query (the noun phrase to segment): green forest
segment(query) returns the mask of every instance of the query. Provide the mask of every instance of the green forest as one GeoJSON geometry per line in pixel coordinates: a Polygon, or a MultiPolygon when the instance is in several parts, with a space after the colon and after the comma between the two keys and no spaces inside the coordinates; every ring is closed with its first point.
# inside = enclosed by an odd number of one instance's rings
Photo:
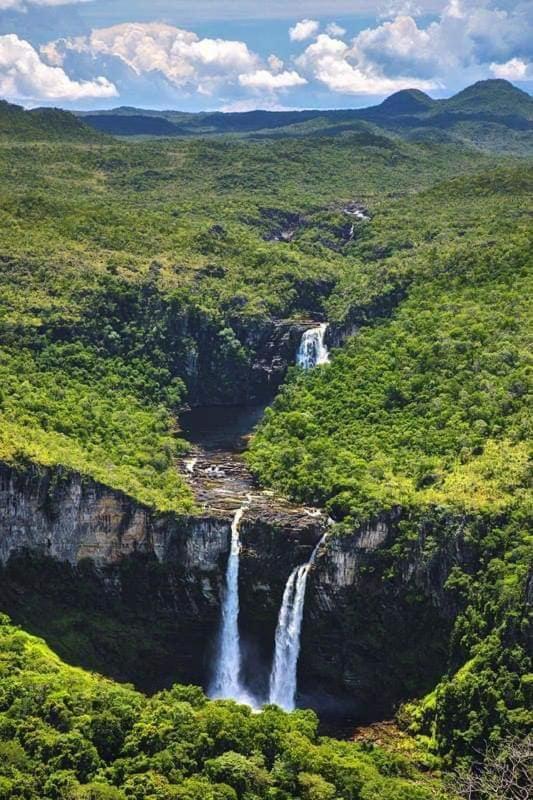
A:
{"type": "MultiPolygon", "coordinates": [[[[65,663],[44,642],[2,613],[0,628],[0,800],[456,800],[466,796],[462,781],[470,769],[483,770],[484,752],[502,752],[529,734],[533,721],[533,656],[531,644],[531,345],[533,148],[524,133],[516,152],[485,142],[486,126],[464,140],[406,134],[373,121],[334,132],[315,127],[268,136],[201,136],[123,140],[98,132],[65,111],[31,112],[0,103],[0,464],[19,474],[57,469],[114,490],[146,511],[195,519],[205,513],[178,463],[192,448],[180,429],[179,414],[190,405],[236,405],[251,385],[259,346],[275,323],[329,322],[330,363],[307,372],[292,364],[250,441],[245,460],[259,487],[296,503],[322,508],[332,522],[329,537],[345,537],[390,513],[400,516],[397,536],[383,549],[381,582],[394,581],[420,544],[420,530],[429,526],[423,557],[444,551],[458,529],[468,557],[446,575],[445,592],[456,613],[432,692],[416,692],[395,708],[395,739],[379,743],[325,737],[317,713],[301,708],[289,714],[270,704],[258,713],[233,701],[209,700],[199,687],[176,684],[152,695],[81,668],[82,658],[65,663]]],[[[475,800],[516,798],[479,791],[475,800]]]]}

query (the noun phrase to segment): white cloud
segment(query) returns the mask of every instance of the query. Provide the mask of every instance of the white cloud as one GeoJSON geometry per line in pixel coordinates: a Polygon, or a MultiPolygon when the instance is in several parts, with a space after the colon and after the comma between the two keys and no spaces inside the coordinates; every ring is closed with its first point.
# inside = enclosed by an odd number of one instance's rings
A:
{"type": "Polygon", "coordinates": [[[419,16],[423,13],[422,9],[419,4],[410,0],[389,0],[382,8],[378,16],[381,19],[387,19],[395,17],[399,15],[409,15],[414,17],[419,16]]]}
{"type": "Polygon", "coordinates": [[[330,90],[346,94],[371,95],[387,94],[404,88],[415,87],[426,90],[436,87],[434,82],[410,77],[387,77],[378,65],[370,62],[358,63],[357,52],[340,39],[333,38],[325,34],[321,34],[315,43],[309,46],[304,53],[295,62],[303,70],[305,75],[310,75],[327,86],[330,90]]]}
{"type": "Polygon", "coordinates": [[[221,111],[226,112],[238,113],[253,111],[258,109],[272,111],[285,111],[294,110],[294,108],[283,105],[277,102],[274,96],[270,95],[260,101],[260,105],[258,107],[258,102],[256,97],[236,100],[225,104],[220,108],[221,111]]]}
{"type": "Polygon", "coordinates": [[[26,11],[28,6],[32,5],[39,6],[57,6],[68,5],[87,2],[91,2],[91,0],[0,0],[0,10],[5,10],[26,11]]]}
{"type": "Polygon", "coordinates": [[[39,48],[41,55],[50,66],[63,66],[64,62],[64,53],[60,52],[55,42],[51,42],[43,45],[39,48]]]}
{"type": "Polygon", "coordinates": [[[256,91],[265,91],[269,92],[287,89],[304,85],[308,82],[295,71],[286,71],[274,74],[264,69],[239,76],[239,82],[241,86],[256,91]]]}
{"type": "Polygon", "coordinates": [[[296,65],[305,77],[318,80],[333,91],[349,94],[373,94],[382,95],[404,88],[418,88],[426,91],[438,87],[461,85],[493,74],[515,79],[528,74],[527,64],[531,59],[533,35],[530,5],[514,0],[507,0],[507,8],[503,9],[490,0],[450,0],[438,19],[420,26],[411,14],[400,14],[373,27],[362,30],[349,44],[336,36],[321,33],[296,61],[296,65]]]}
{"type": "Polygon", "coordinates": [[[260,66],[260,60],[243,42],[220,39],[200,38],[195,33],[161,23],[127,23],[106,28],[93,30],[89,36],[55,42],[55,50],[83,53],[99,58],[110,56],[120,59],[138,75],[161,73],[173,87],[194,90],[204,94],[210,94],[223,82],[236,81],[241,74],[257,70],[260,66]]]}
{"type": "Polygon", "coordinates": [[[0,96],[27,101],[49,100],[54,101],[71,101],[88,98],[110,98],[118,95],[116,87],[104,77],[98,77],[91,81],[77,81],[70,78],[62,68],[44,63],[37,52],[30,43],[13,34],[0,36],[0,96]]]}
{"type": "Polygon", "coordinates": [[[499,64],[494,62],[490,64],[490,70],[495,78],[506,79],[511,81],[515,80],[518,81],[533,80],[533,65],[519,58],[512,58],[506,62],[499,64]]]}
{"type": "Polygon", "coordinates": [[[339,38],[343,37],[346,33],[346,29],[342,27],[335,22],[332,22],[327,25],[326,29],[326,33],[330,36],[339,38]]]}
{"type": "Polygon", "coordinates": [[[272,54],[268,57],[267,61],[272,72],[279,72],[283,69],[284,65],[284,61],[274,54],[272,54]]]}
{"type": "MultiPolygon", "coordinates": [[[[277,94],[309,86],[305,97],[297,98],[308,106],[313,102],[311,92],[319,83],[335,94],[383,96],[403,88],[416,87],[426,91],[438,88],[456,89],[487,76],[507,77],[512,80],[529,80],[533,58],[533,35],[532,6],[527,0],[445,0],[437,15],[417,17],[419,7],[426,11],[433,0],[387,0],[387,14],[349,40],[343,27],[332,21],[322,29],[318,20],[319,9],[317,0],[315,5],[300,6],[302,15],[309,15],[290,28],[290,37],[300,52],[289,67],[275,52],[263,60],[243,42],[217,38],[203,38],[191,31],[158,22],[126,23],[93,30],[89,35],[50,42],[40,47],[40,68],[57,69],[74,87],[72,91],[98,90],[102,96],[119,88],[124,103],[170,103],[184,101],[198,108],[198,95],[211,96],[214,103],[229,107],[236,103],[245,103],[263,93],[262,102],[275,103],[277,94]],[[108,78],[94,78],[95,72],[108,78]]],[[[64,0],[16,0],[21,3],[59,4],[64,0]]],[[[0,6],[15,0],[0,0],[0,6]]]]}
{"type": "Polygon", "coordinates": [[[289,29],[289,36],[292,41],[300,42],[315,37],[321,27],[318,21],[309,19],[305,19],[300,21],[294,26],[289,29]]]}

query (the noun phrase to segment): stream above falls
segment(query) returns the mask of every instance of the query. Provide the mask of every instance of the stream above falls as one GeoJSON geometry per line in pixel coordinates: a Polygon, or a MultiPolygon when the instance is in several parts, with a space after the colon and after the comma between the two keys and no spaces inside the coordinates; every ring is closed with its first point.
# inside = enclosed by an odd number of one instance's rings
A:
{"type": "Polygon", "coordinates": [[[182,413],[179,419],[180,427],[184,438],[194,446],[201,448],[207,452],[216,452],[239,453],[245,450],[251,433],[262,417],[267,406],[266,402],[258,405],[208,406],[195,407],[182,413]]]}
{"type": "MultiPolygon", "coordinates": [[[[318,509],[298,508],[268,491],[261,491],[248,471],[243,456],[254,429],[263,416],[267,404],[224,407],[208,406],[193,408],[181,415],[180,422],[182,434],[190,444],[190,452],[181,460],[181,470],[204,511],[224,513],[232,512],[230,553],[227,561],[225,583],[221,598],[220,621],[210,671],[209,695],[213,698],[233,699],[257,707],[266,702],[276,703],[287,710],[294,709],[297,696],[297,673],[307,580],[320,544],[316,543],[311,552],[306,554],[291,553],[291,559],[297,561],[288,576],[278,610],[275,636],[250,636],[249,646],[241,636],[242,618],[240,609],[241,591],[239,576],[242,550],[241,525],[245,514],[255,517],[261,525],[267,520],[277,528],[279,524],[297,530],[309,522],[309,517],[315,517],[320,530],[326,531],[326,519],[318,509]],[[246,658],[246,651],[252,654],[252,658],[246,658]]],[[[325,340],[327,323],[304,330],[295,358],[297,365],[306,370],[328,363],[329,355],[325,340]]]]}

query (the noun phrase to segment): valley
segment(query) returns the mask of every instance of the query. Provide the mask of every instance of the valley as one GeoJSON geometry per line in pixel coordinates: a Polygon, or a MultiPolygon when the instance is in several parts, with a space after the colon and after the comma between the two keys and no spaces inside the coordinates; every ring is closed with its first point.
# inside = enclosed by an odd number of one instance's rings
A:
{"type": "Polygon", "coordinates": [[[91,121],[85,116],[0,105],[0,753],[0,797],[12,800],[296,800],[458,800],[454,770],[481,770],[485,751],[527,738],[531,723],[531,279],[532,160],[531,98],[505,81],[484,81],[444,102],[403,90],[372,110],[324,114],[281,112],[167,118],[147,111],[140,140],[138,115],[124,109],[91,121]]]}

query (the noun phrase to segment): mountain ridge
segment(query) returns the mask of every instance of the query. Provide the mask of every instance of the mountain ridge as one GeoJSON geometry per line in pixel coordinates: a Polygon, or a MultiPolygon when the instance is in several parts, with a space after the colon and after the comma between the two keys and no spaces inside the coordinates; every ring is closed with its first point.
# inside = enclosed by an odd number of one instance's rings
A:
{"type": "Polygon", "coordinates": [[[360,131],[361,123],[372,125],[384,132],[397,136],[438,141],[448,141],[481,149],[525,153],[533,150],[533,98],[506,80],[490,79],[475,83],[449,98],[435,99],[417,89],[404,89],[389,96],[379,105],[356,109],[309,109],[286,111],[255,110],[246,112],[201,112],[197,114],[171,110],[135,109],[130,107],[90,112],[76,112],[85,123],[102,132],[117,136],[161,136],[182,137],[227,135],[254,137],[315,135],[336,136],[360,131]]]}

